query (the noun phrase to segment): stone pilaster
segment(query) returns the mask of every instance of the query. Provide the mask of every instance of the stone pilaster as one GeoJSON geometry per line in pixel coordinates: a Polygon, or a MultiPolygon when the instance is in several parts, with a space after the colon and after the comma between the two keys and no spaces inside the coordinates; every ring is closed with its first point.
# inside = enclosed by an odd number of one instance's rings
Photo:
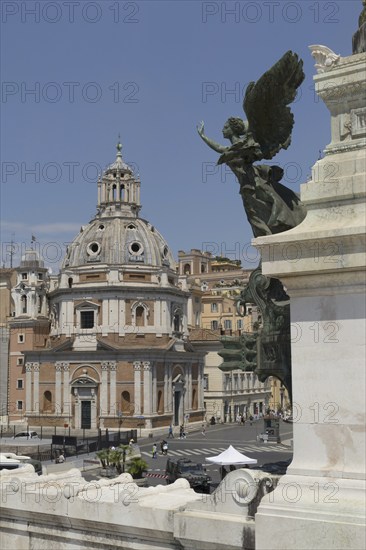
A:
{"type": "Polygon", "coordinates": [[[25,366],[26,374],[26,386],[25,413],[29,415],[32,411],[32,377],[33,363],[29,362],[26,362],[25,366]]]}
{"type": "Polygon", "coordinates": [[[69,379],[69,363],[67,362],[62,363],[63,373],[63,401],[62,414],[66,417],[71,417],[71,391],[69,379]]]}
{"type": "Polygon", "coordinates": [[[55,365],[55,412],[56,416],[60,415],[62,411],[61,395],[62,377],[62,363],[60,362],[56,362],[55,365]]]}
{"type": "Polygon", "coordinates": [[[133,364],[134,370],[134,414],[138,416],[141,415],[141,362],[136,360],[133,364]]]}
{"type": "Polygon", "coordinates": [[[152,392],[152,369],[151,365],[149,361],[143,362],[144,378],[144,415],[146,416],[151,415],[152,411],[152,402],[151,398],[152,392]]]}
{"type": "Polygon", "coordinates": [[[35,414],[39,414],[40,405],[39,401],[40,397],[39,394],[39,377],[40,363],[38,362],[34,362],[33,365],[33,411],[35,414]]]}
{"type": "Polygon", "coordinates": [[[100,416],[102,417],[107,416],[108,412],[108,376],[109,362],[101,362],[101,376],[100,399],[100,416]]]}
{"type": "Polygon", "coordinates": [[[116,400],[117,402],[116,395],[116,373],[117,365],[115,361],[113,361],[109,363],[110,376],[110,397],[109,410],[109,414],[115,416],[117,413],[116,400]]]}

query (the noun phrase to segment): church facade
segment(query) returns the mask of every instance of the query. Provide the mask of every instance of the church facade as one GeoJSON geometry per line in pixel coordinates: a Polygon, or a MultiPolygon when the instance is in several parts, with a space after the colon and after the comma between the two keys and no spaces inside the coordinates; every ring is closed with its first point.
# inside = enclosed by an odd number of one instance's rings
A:
{"type": "Polygon", "coordinates": [[[117,158],[106,170],[97,183],[98,203],[96,216],[83,227],[68,248],[58,278],[51,277],[34,250],[27,251],[17,269],[17,281],[11,292],[16,311],[10,323],[9,411],[10,421],[27,419],[29,425],[67,425],[75,428],[140,427],[151,428],[200,421],[204,418],[203,385],[204,353],[194,350],[188,339],[187,308],[189,293],[178,273],[176,263],[166,241],[154,226],[140,217],[140,182],[122,159],[121,145],[117,144],[117,158]]]}

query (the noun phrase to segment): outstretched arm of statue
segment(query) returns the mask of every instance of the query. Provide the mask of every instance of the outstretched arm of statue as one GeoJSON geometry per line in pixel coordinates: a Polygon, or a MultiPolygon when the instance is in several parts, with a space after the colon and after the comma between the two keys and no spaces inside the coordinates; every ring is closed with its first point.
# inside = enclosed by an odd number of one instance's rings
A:
{"type": "Polygon", "coordinates": [[[221,154],[225,152],[228,148],[219,144],[207,137],[204,133],[204,122],[202,121],[201,123],[197,125],[197,129],[198,133],[204,142],[211,148],[215,151],[221,154]]]}

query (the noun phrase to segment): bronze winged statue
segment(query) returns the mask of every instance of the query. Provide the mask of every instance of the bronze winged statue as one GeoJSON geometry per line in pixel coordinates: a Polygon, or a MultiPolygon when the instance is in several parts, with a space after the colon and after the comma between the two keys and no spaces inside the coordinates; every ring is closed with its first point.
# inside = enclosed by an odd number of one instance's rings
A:
{"type": "Polygon", "coordinates": [[[231,146],[222,146],[207,137],[204,133],[204,122],[200,123],[197,127],[199,135],[212,149],[221,154],[217,164],[227,164],[237,177],[240,184],[240,191],[247,216],[255,237],[278,233],[292,228],[301,223],[306,214],[305,208],[296,194],[279,182],[283,175],[282,167],[254,164],[263,159],[271,159],[282,149],[287,149],[291,142],[291,134],[294,122],[294,118],[289,106],[294,100],[298,88],[304,80],[303,63],[294,52],[288,51],[275,65],[262,75],[258,82],[252,82],[247,86],[243,102],[243,107],[248,121],[232,117],[228,119],[223,128],[223,136],[231,141],[231,146]]]}

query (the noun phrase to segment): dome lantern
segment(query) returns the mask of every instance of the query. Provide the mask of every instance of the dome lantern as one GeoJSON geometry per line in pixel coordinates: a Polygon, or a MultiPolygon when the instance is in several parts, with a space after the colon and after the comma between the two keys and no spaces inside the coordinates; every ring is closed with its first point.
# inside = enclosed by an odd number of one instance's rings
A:
{"type": "Polygon", "coordinates": [[[111,215],[111,213],[120,211],[123,215],[136,217],[141,207],[140,200],[140,181],[134,177],[133,170],[123,161],[122,154],[122,145],[119,138],[116,148],[117,149],[116,160],[108,166],[98,182],[98,208],[101,215],[104,213],[111,215]]]}

